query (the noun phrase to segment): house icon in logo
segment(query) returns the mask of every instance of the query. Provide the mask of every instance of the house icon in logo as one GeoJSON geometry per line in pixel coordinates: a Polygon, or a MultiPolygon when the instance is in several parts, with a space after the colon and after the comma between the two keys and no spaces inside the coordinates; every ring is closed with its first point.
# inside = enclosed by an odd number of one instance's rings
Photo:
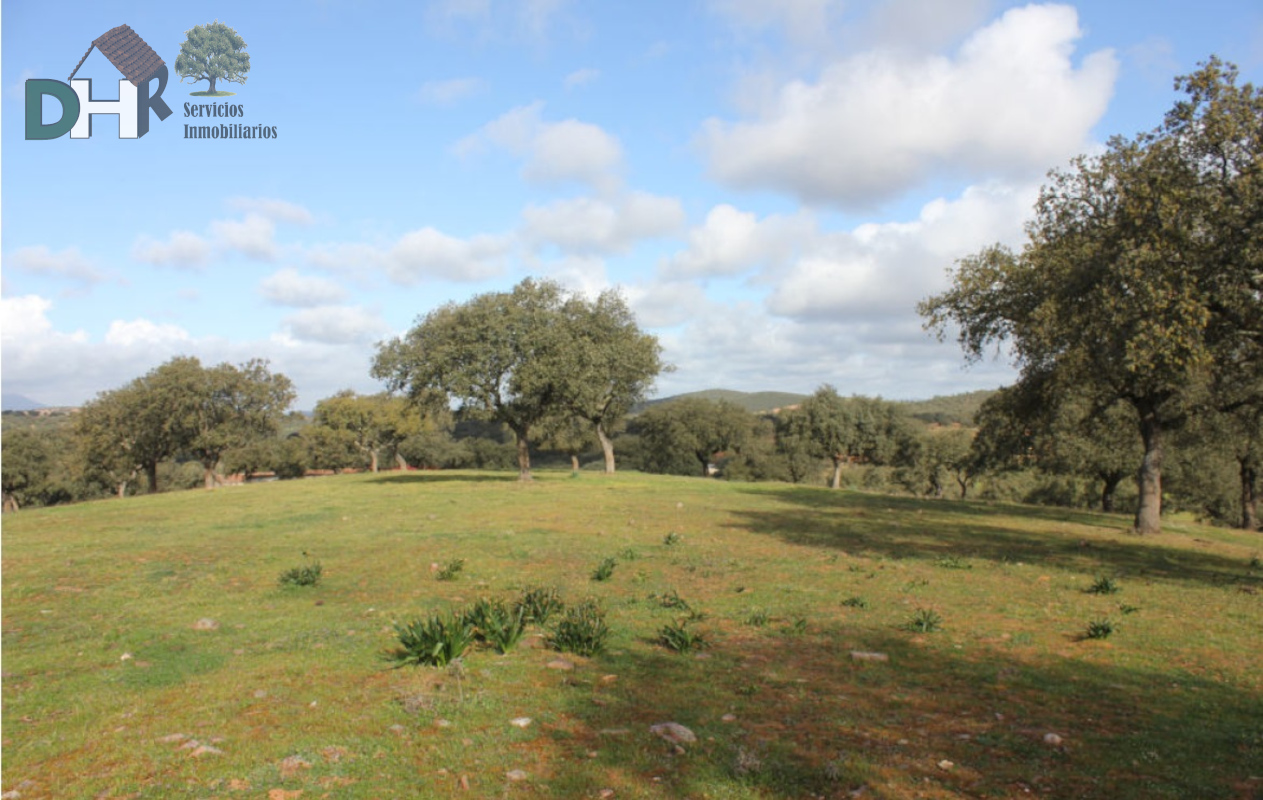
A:
{"type": "Polygon", "coordinates": [[[153,110],[162,121],[173,113],[161,96],[168,82],[168,67],[155,51],[126,24],[112,29],[95,39],[68,79],[69,84],[49,79],[31,79],[26,82],[26,139],[56,139],[69,132],[73,140],[91,137],[93,115],[110,114],[119,116],[119,138],[134,139],[145,135],[149,129],[149,110],[153,110]],[[119,82],[118,100],[96,100],[92,98],[92,80],[74,78],[95,47],[125,76],[119,82]],[[62,104],[62,116],[58,121],[44,125],[42,118],[43,96],[51,96],[62,104]],[[149,96],[149,81],[158,78],[157,92],[149,96]]]}

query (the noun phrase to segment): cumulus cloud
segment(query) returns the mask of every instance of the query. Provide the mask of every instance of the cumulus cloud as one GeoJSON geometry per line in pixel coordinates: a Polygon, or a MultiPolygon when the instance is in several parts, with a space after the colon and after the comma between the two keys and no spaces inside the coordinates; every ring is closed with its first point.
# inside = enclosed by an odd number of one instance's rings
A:
{"type": "Polygon", "coordinates": [[[510,242],[504,237],[489,235],[479,235],[466,239],[454,237],[427,226],[419,230],[409,232],[400,238],[389,251],[386,260],[388,277],[397,284],[412,285],[427,277],[459,281],[475,281],[497,276],[505,270],[504,259],[510,248],[510,242]]]}
{"type": "Polygon", "coordinates": [[[997,185],[970,188],[954,201],[938,199],[925,205],[915,221],[864,224],[851,231],[826,234],[809,243],[802,255],[786,268],[774,274],[775,286],[766,303],[770,311],[776,315],[816,321],[846,318],[873,321],[896,322],[898,318],[915,319],[914,305],[926,296],[946,288],[946,271],[958,259],[989,243],[1000,241],[1016,245],[1022,238],[1022,224],[1038,193],[1034,184],[1018,189],[997,185]]]}
{"type": "Polygon", "coordinates": [[[630,192],[611,202],[587,197],[567,199],[542,206],[530,205],[523,212],[524,225],[523,236],[534,246],[553,245],[565,252],[583,254],[607,254],[628,252],[639,240],[672,235],[683,226],[686,216],[678,199],[641,192],[630,192]]]}
{"type": "Polygon", "coordinates": [[[811,215],[805,213],[788,216],[775,215],[759,221],[753,213],[741,211],[728,204],[720,204],[711,210],[703,224],[690,231],[686,249],[662,261],[660,267],[664,274],[674,277],[699,277],[737,275],[756,267],[780,264],[790,258],[800,247],[802,242],[816,235],[815,222],[811,215]]]}
{"type": "Polygon", "coordinates": [[[320,306],[302,310],[284,318],[283,327],[297,340],[334,345],[365,344],[379,341],[391,333],[390,328],[378,314],[359,307],[341,306],[320,306]]]}
{"type": "Polygon", "coordinates": [[[211,255],[212,247],[208,241],[194,233],[180,230],[172,232],[166,241],[160,241],[144,235],[139,236],[132,247],[131,255],[134,260],[161,266],[171,266],[180,269],[198,269],[205,265],[211,255]]]}
{"type": "Polygon", "coordinates": [[[127,348],[145,347],[167,350],[180,346],[191,341],[190,335],[182,327],[171,324],[158,324],[145,319],[138,319],[129,321],[112,321],[104,338],[105,344],[109,346],[127,348]]]}
{"type": "Polygon", "coordinates": [[[338,303],[345,298],[346,292],[340,285],[328,279],[301,275],[296,269],[288,268],[277,272],[261,281],[259,289],[261,294],[270,304],[301,308],[310,308],[338,303]]]}
{"type": "Polygon", "coordinates": [[[466,157],[492,147],[504,149],[525,160],[522,170],[522,177],[530,183],[546,185],[575,182],[608,191],[616,186],[623,159],[622,147],[617,138],[595,125],[573,119],[551,122],[542,120],[543,102],[537,102],[513,109],[456,143],[454,149],[460,155],[466,157]]]}
{"type": "Polygon", "coordinates": [[[1076,11],[1070,6],[1043,5],[1012,9],[968,38],[953,57],[917,55],[898,49],[868,51],[829,63],[814,82],[792,80],[759,104],[755,118],[741,121],[707,120],[698,140],[715,178],[734,187],[782,190],[807,201],[857,209],[874,206],[937,174],[952,174],[970,177],[1026,177],[1040,174],[1083,149],[1090,130],[1103,113],[1112,94],[1118,64],[1111,50],[1089,54],[1077,68],[1070,59],[1080,32],[1076,11]]]}
{"type": "Polygon", "coordinates": [[[69,247],[55,252],[42,245],[19,248],[9,257],[8,264],[28,273],[54,277],[89,286],[100,282],[106,279],[105,274],[75,247],[69,247]]]}
{"type": "Polygon", "coordinates": [[[818,45],[829,36],[832,20],[840,11],[843,4],[840,0],[778,0],[772,3],[765,0],[712,0],[709,4],[711,11],[726,19],[741,30],[758,31],[771,28],[780,30],[792,42],[799,45],[818,45]]]}
{"type": "Polygon", "coordinates": [[[275,223],[269,218],[257,213],[251,213],[241,220],[220,220],[212,221],[210,226],[217,243],[227,249],[239,252],[249,257],[265,261],[276,260],[278,253],[278,248],[274,239],[275,223]]]}
{"type": "Polygon", "coordinates": [[[417,94],[417,99],[422,103],[439,106],[450,105],[458,101],[486,90],[486,82],[479,78],[470,77],[442,80],[434,80],[423,83],[417,94]]]}

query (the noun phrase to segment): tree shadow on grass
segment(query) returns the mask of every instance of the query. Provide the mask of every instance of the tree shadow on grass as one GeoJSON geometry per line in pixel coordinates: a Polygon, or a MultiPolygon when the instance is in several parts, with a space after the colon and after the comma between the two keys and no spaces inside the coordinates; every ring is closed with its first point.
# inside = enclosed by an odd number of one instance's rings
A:
{"type": "Polygon", "coordinates": [[[925,501],[880,495],[791,488],[770,492],[781,506],[775,510],[734,510],[734,526],[758,534],[771,535],[792,543],[898,559],[937,559],[951,556],[977,558],[1000,562],[1036,563],[1084,572],[1161,578],[1221,585],[1226,583],[1263,584],[1244,562],[1198,548],[1196,541],[1184,541],[1177,547],[1134,535],[1115,526],[1116,516],[1054,509],[998,507],[979,503],[925,501]],[[1029,530],[1015,529],[1015,520],[1030,520],[1029,530]]]}
{"type": "MultiPolygon", "coordinates": [[[[1160,673],[1089,663],[1077,656],[1021,656],[1002,645],[972,645],[964,653],[941,641],[905,633],[832,629],[795,636],[774,632],[734,633],[717,642],[705,660],[661,650],[628,652],[603,656],[570,677],[569,714],[583,723],[558,734],[557,746],[597,754],[558,769],[551,791],[591,797],[594,786],[614,788],[618,796],[693,797],[1065,797],[1122,800],[1203,797],[1257,797],[1262,787],[1263,757],[1263,699],[1245,689],[1176,672],[1160,673]],[[699,739],[680,750],[650,734],[649,726],[670,721],[689,727],[699,739]],[[889,660],[854,660],[850,651],[879,652],[889,660]]],[[[1101,644],[1083,643],[1085,655],[1101,644]]]]}

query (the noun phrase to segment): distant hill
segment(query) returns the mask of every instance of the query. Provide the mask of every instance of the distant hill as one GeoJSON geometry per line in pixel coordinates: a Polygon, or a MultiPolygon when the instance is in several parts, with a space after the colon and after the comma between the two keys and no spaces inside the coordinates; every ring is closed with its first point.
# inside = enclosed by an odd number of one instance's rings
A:
{"type": "MultiPolygon", "coordinates": [[[[928,424],[973,426],[974,416],[985,400],[993,394],[995,390],[980,390],[956,395],[940,396],[925,400],[907,401],[892,401],[905,409],[910,416],[928,424]]],[[[651,406],[685,398],[699,398],[717,401],[725,400],[753,413],[762,413],[797,405],[806,399],[808,395],[771,391],[750,393],[723,389],[709,389],[648,401],[636,409],[637,413],[651,406]]]]}
{"type": "Polygon", "coordinates": [[[19,394],[4,393],[0,395],[0,411],[28,411],[41,409],[46,407],[45,405],[19,394]]]}
{"type": "Polygon", "coordinates": [[[635,411],[641,411],[650,406],[686,398],[696,398],[716,401],[725,400],[753,413],[766,412],[801,403],[808,395],[771,391],[750,393],[723,389],[707,389],[648,401],[635,411]]]}

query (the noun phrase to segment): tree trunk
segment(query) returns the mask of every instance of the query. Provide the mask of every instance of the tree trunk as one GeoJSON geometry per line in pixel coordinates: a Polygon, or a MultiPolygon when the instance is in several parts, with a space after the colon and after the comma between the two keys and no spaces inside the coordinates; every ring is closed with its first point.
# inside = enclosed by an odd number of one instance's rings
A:
{"type": "Polygon", "coordinates": [[[1164,457],[1162,437],[1162,427],[1154,410],[1143,410],[1140,414],[1140,430],[1144,445],[1144,455],[1137,476],[1139,495],[1139,502],[1136,514],[1134,530],[1139,534],[1155,534],[1161,532],[1161,474],[1164,457]]]}
{"type": "Polygon", "coordinates": [[[209,85],[209,91],[212,95],[216,90],[216,78],[212,76],[208,77],[209,85]]]}
{"type": "Polygon", "coordinates": [[[1103,479],[1103,485],[1101,497],[1102,511],[1106,513],[1113,513],[1115,510],[1115,496],[1117,487],[1125,476],[1123,473],[1109,473],[1111,474],[1099,476],[1103,479]]]}
{"type": "Polygon", "coordinates": [[[19,503],[15,496],[11,495],[5,495],[3,501],[3,512],[16,512],[20,508],[19,503]]]}
{"type": "Polygon", "coordinates": [[[157,465],[156,461],[145,465],[145,469],[147,478],[148,490],[151,493],[157,493],[159,490],[158,486],[157,465]]]}
{"type": "Polygon", "coordinates": [[[207,462],[203,460],[204,474],[204,486],[206,490],[213,490],[216,484],[215,471],[216,461],[207,462]]]}
{"type": "Polygon", "coordinates": [[[840,488],[840,481],[843,464],[843,459],[838,456],[832,457],[833,465],[833,472],[830,485],[830,488],[835,490],[840,488]]]}
{"type": "Polygon", "coordinates": [[[602,448],[604,456],[604,470],[605,474],[611,474],[615,473],[616,466],[612,440],[608,437],[601,422],[596,423],[596,432],[602,448]]]}
{"type": "Polygon", "coordinates": [[[399,469],[405,471],[409,469],[409,465],[405,458],[396,450],[395,455],[396,463],[399,469]]]}
{"type": "Polygon", "coordinates": [[[571,454],[572,471],[577,473],[580,469],[580,460],[578,454],[571,454]]]}
{"type": "Polygon", "coordinates": [[[121,499],[125,498],[127,488],[129,481],[123,481],[118,484],[116,491],[117,498],[121,499]]]}
{"type": "Polygon", "coordinates": [[[520,427],[511,426],[516,438],[517,459],[519,466],[519,481],[531,481],[529,446],[528,438],[529,428],[524,426],[520,427]]]}
{"type": "Polygon", "coordinates": [[[703,477],[710,477],[710,468],[709,454],[699,452],[695,454],[701,464],[701,472],[703,477]]]}
{"type": "Polygon", "coordinates": [[[379,472],[379,461],[377,449],[370,449],[371,472],[375,474],[379,472]]]}
{"type": "Polygon", "coordinates": [[[1260,529],[1257,512],[1257,495],[1255,489],[1257,481],[1257,474],[1255,468],[1244,459],[1240,459],[1241,498],[1242,512],[1241,527],[1245,530],[1252,531],[1260,529]]]}
{"type": "Polygon", "coordinates": [[[956,480],[958,484],[960,492],[960,500],[964,501],[967,497],[968,488],[970,479],[968,475],[963,475],[958,473],[956,476],[956,480]]]}

